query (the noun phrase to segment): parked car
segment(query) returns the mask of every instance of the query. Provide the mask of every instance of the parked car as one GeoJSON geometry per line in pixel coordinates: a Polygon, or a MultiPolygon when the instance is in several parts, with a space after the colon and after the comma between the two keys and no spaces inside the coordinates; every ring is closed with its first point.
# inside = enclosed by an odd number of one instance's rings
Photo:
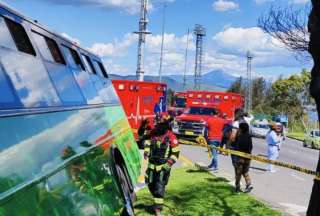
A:
{"type": "Polygon", "coordinates": [[[252,133],[252,134],[254,137],[265,138],[267,134],[270,129],[268,125],[266,124],[253,124],[251,129],[252,133]]]}
{"type": "Polygon", "coordinates": [[[314,149],[320,149],[320,131],[318,130],[313,130],[308,133],[307,133],[303,142],[303,146],[306,147],[310,147],[314,149]]]}

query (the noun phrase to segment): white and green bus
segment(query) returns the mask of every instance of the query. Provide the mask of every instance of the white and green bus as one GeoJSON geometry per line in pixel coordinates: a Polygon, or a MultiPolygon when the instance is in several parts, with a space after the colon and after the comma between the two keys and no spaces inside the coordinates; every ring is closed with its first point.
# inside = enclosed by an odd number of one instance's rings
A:
{"type": "Polygon", "coordinates": [[[16,12],[5,5],[0,4],[0,216],[35,216],[46,215],[60,216],[83,215],[133,215],[132,203],[135,197],[134,188],[140,173],[140,155],[129,125],[116,93],[100,58],[76,44],[16,12]]]}

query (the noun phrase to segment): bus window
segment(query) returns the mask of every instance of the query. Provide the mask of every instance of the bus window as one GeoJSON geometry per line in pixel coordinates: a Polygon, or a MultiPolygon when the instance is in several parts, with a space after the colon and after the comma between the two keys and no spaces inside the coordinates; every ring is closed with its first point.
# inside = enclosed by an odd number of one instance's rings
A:
{"type": "Polygon", "coordinates": [[[87,55],[81,54],[81,56],[83,60],[85,63],[86,68],[90,74],[91,73],[96,74],[96,71],[91,60],[87,55]]]}
{"type": "Polygon", "coordinates": [[[64,46],[62,46],[62,48],[66,56],[67,61],[73,69],[74,68],[84,70],[85,70],[84,65],[82,63],[80,58],[78,54],[74,49],[64,46]]]}
{"type": "Polygon", "coordinates": [[[19,51],[35,56],[37,56],[36,55],[35,51],[27,34],[25,30],[22,25],[10,20],[10,19],[5,18],[5,21],[8,28],[14,41],[16,46],[19,51]]]}
{"type": "Polygon", "coordinates": [[[4,18],[0,17],[0,44],[1,46],[15,50],[17,50],[17,49],[9,31],[4,21],[4,18]]]}
{"type": "Polygon", "coordinates": [[[3,71],[1,67],[0,68],[0,90],[1,88],[0,95],[0,109],[16,108],[20,108],[21,106],[20,102],[18,102],[18,99],[14,93],[14,91],[9,83],[6,75],[3,71]]]}
{"type": "Polygon", "coordinates": [[[35,40],[42,55],[45,59],[49,61],[54,62],[65,65],[65,62],[58,46],[56,42],[52,39],[44,36],[36,32],[33,32],[33,35],[35,40]]]}
{"type": "Polygon", "coordinates": [[[95,61],[94,59],[93,63],[98,74],[103,77],[108,78],[107,72],[106,71],[101,62],[95,61]]]}

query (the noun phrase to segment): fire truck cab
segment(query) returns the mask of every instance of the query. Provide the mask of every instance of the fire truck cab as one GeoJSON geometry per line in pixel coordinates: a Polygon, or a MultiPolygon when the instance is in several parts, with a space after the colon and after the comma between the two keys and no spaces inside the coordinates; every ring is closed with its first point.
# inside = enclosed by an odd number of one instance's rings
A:
{"type": "Polygon", "coordinates": [[[171,104],[168,108],[168,112],[172,115],[174,116],[178,116],[182,114],[187,106],[187,92],[176,92],[173,97],[171,104]]]}
{"type": "Polygon", "coordinates": [[[193,139],[201,135],[211,140],[221,140],[222,134],[222,130],[224,125],[231,122],[233,118],[233,114],[235,109],[243,107],[243,103],[244,101],[242,96],[238,94],[221,92],[197,91],[187,91],[187,107],[182,115],[178,116],[175,120],[173,129],[174,133],[181,137],[189,139],[193,139]]]}
{"type": "Polygon", "coordinates": [[[148,119],[151,125],[153,123],[156,113],[166,112],[166,97],[167,85],[162,83],[154,82],[145,82],[130,80],[112,80],[113,84],[116,91],[119,97],[125,112],[130,125],[134,133],[136,140],[139,138],[137,132],[140,126],[142,120],[148,119]]]}

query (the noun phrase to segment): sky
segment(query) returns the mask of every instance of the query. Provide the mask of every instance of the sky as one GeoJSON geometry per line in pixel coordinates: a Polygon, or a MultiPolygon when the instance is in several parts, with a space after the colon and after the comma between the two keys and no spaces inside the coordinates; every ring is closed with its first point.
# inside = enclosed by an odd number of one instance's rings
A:
{"type": "MultiPolygon", "coordinates": [[[[258,18],[272,6],[283,7],[305,8],[309,4],[309,0],[149,0],[148,29],[152,34],[148,36],[145,49],[145,67],[146,75],[157,75],[159,71],[163,12],[166,4],[165,15],[164,52],[163,61],[163,75],[183,74],[185,66],[185,53],[189,37],[189,48],[187,62],[187,74],[193,75],[194,71],[195,53],[195,38],[193,31],[195,24],[201,24],[206,28],[207,32],[204,42],[204,55],[203,74],[217,69],[236,76],[246,76],[246,54],[249,49],[253,56],[253,69],[255,76],[263,76],[268,79],[275,79],[281,75],[285,76],[300,72],[302,68],[311,68],[311,63],[297,61],[293,54],[288,51],[277,41],[266,34],[257,26],[258,18]],[[188,37],[188,29],[190,29],[190,36],[188,37]]],[[[137,58],[137,35],[132,32],[138,30],[140,0],[0,0],[28,17],[37,21],[50,29],[62,34],[71,39],[100,56],[103,60],[108,72],[121,75],[135,74],[137,58]]]]}

